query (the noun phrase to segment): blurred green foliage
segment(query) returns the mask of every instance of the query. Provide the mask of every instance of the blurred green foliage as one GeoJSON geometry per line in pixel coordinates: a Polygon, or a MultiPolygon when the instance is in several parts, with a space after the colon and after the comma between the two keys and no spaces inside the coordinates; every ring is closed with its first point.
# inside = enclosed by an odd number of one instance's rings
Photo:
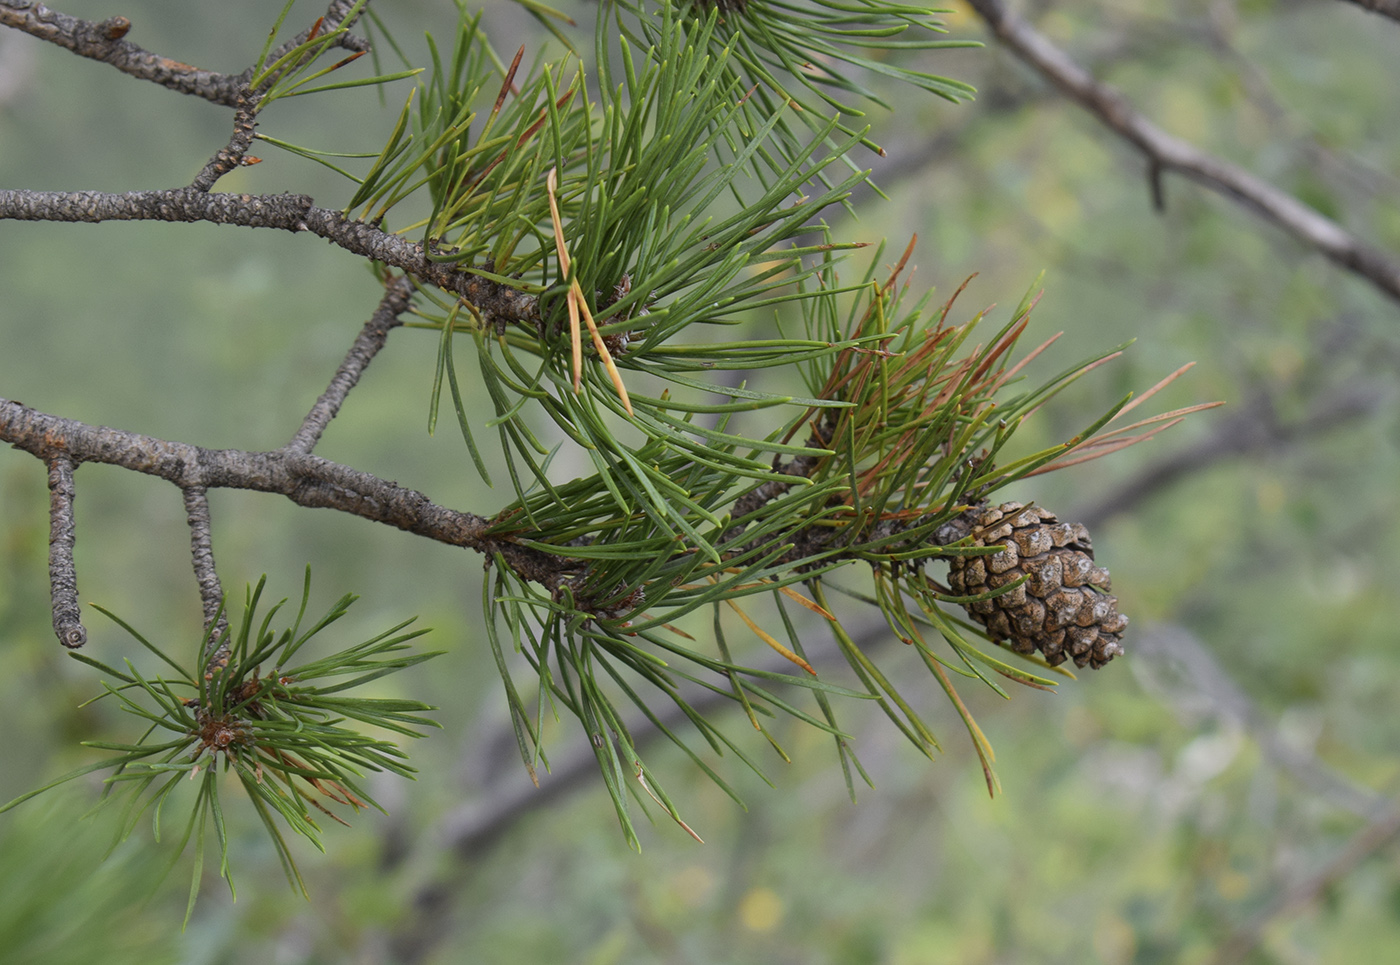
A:
{"type": "MultiPolygon", "coordinates": [[[[725,771],[752,809],[745,814],[674,751],[650,752],[706,846],[661,819],[637,856],[622,844],[601,782],[509,823],[463,860],[443,848],[447,817],[524,783],[478,618],[480,561],[395,531],[245,493],[212,493],[219,564],[227,587],[266,570],[274,586],[293,586],[311,561],[327,607],[341,587],[364,594],[347,635],[419,614],[447,655],[396,680],[390,693],[435,703],[447,733],[413,749],[420,780],[373,785],[391,813],[327,832],[328,855],[299,854],[312,899],[289,899],[275,855],[255,826],[235,830],[241,896],[234,906],[216,889],[179,936],[183,881],[139,835],[101,864],[102,819],[78,819],[94,790],[6,816],[0,840],[0,961],[285,962],[362,961],[845,963],[1204,963],[1235,929],[1336,856],[1364,821],[1321,787],[1279,767],[1266,736],[1356,785],[1394,796],[1400,775],[1399,646],[1400,529],[1397,306],[1224,200],[1168,177],[1165,211],[1154,213],[1139,158],[993,48],[940,53],[936,69],[975,84],[980,99],[963,107],[901,94],[894,117],[871,113],[890,158],[868,160],[893,203],[858,201],[860,220],[832,227],[842,240],[920,237],[916,282],[948,292],[975,270],[968,303],[1012,305],[1030,277],[1049,269],[1033,332],[1066,332],[1044,369],[1133,337],[1130,353],[1027,425],[1026,446],[1051,443],[1118,398],[1194,358],[1198,367],[1168,390],[1168,405],[1222,398],[1230,405],[1137,450],[1024,484],[1021,492],[1070,520],[1086,515],[1155,458],[1190,447],[1266,397],[1280,425],[1298,424],[1344,389],[1366,390],[1367,414],[1261,448],[1247,440],[1093,529],[1131,626],[1125,657],[1050,694],[965,695],[998,752],[1004,795],[990,802],[972,748],[954,738],[930,765],[875,710],[848,706],[843,717],[877,786],[851,805],[826,736],[777,727],[793,764],[764,757],[775,791],[737,767],[725,771]],[[1164,628],[1193,635],[1259,711],[1248,727],[1171,674],[1161,649],[1133,647],[1164,628]]],[[[202,225],[0,225],[0,393],[52,413],[211,446],[272,447],[289,438],[377,299],[377,282],[350,258],[310,239],[202,225]]],[[[1374,243],[1400,249],[1399,26],[1344,3],[1042,3],[1035,22],[1167,129],[1280,185],[1374,243]]],[[[25,83],[0,106],[0,186],[125,191],[186,183],[227,136],[229,115],[25,38],[5,38],[4,65],[25,58],[25,83]]],[[[86,761],[76,743],[115,725],[104,707],[75,709],[93,690],[92,674],[60,654],[48,625],[44,472],[31,457],[0,455],[1,801],[86,761]]],[[[172,488],[92,465],[78,471],[78,568],[82,597],[184,640],[200,632],[182,505],[172,488]]],[[[322,454],[423,490],[442,503],[489,514],[513,495],[485,489],[453,434],[423,433],[436,344],[432,334],[397,331],[321,444],[322,454]]],[[[1307,904],[1268,922],[1250,962],[1384,962],[1400,944],[1400,860],[1394,847],[1365,860],[1307,904]]],[[[131,40],[188,63],[237,71],[258,51],[280,2],[167,6],[130,0],[131,40]]],[[[375,150],[393,125],[398,105],[355,91],[278,103],[261,129],[330,150],[375,150]]],[[[224,190],[303,191],[334,207],[345,187],[315,165],[269,151],[265,164],[230,175],[224,190]]],[[[453,22],[444,4],[400,0],[380,8],[404,39],[453,22]]],[[[491,4],[483,23],[501,49],[539,42],[539,27],[516,6],[491,4]]],[[[90,651],[102,660],[131,655],[120,632],[95,622],[90,651]]],[[[958,720],[929,687],[918,708],[952,737],[958,720]]],[[[955,39],[981,36],[966,10],[947,18],[955,39]]],[[[808,655],[824,672],[837,664],[815,629],[808,655]]],[[[584,737],[562,727],[547,736],[558,757],[584,737]]],[[[107,5],[74,0],[64,11],[101,20],[107,5]]],[[[914,654],[888,654],[893,668],[914,671],[914,654]]]]}

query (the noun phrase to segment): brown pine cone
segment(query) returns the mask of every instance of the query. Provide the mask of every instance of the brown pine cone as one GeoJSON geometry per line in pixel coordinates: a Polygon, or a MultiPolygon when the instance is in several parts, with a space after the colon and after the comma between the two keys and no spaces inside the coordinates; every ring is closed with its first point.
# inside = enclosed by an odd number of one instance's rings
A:
{"type": "Polygon", "coordinates": [[[1088,664],[1097,669],[1124,651],[1119,639],[1129,620],[1117,611],[1117,598],[1108,593],[1112,581],[1107,570],[1094,564],[1090,536],[1082,524],[1060,523],[1055,515],[1038,507],[1009,502],[995,507],[984,507],[973,519],[971,535],[976,546],[1003,546],[996,555],[951,557],[948,583],[958,596],[979,595],[1028,577],[1022,585],[995,598],[966,604],[968,611],[996,641],[1008,641],[1012,650],[1025,655],[1039,650],[1050,665],[1058,665],[1071,656],[1080,668],[1088,664]]]}

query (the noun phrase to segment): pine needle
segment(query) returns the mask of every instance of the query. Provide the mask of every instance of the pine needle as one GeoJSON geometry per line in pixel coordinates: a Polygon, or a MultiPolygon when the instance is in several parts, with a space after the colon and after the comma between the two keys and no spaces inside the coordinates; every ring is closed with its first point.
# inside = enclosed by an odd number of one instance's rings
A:
{"type": "MultiPolygon", "coordinates": [[[[572,278],[566,297],[569,316],[572,358],[573,384],[575,395],[581,390],[582,374],[582,354],[580,314],[587,325],[595,348],[607,371],[622,403],[629,416],[635,416],[627,391],[610,353],[599,332],[577,278],[572,278]]],[[[563,276],[569,279],[571,262],[565,243],[562,224],[556,196],[558,167],[552,167],[547,175],[546,184],[557,254],[563,276]]]]}

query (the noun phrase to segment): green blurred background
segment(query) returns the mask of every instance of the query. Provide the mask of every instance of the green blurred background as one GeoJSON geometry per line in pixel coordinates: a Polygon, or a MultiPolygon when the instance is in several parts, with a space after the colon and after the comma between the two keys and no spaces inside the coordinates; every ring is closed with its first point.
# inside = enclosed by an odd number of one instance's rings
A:
{"type": "MultiPolygon", "coordinates": [[[[720,761],[750,807],[742,812],[676,752],[650,749],[702,847],[667,821],[642,829],[643,853],[628,851],[580,730],[564,724],[550,737],[556,769],[535,792],[515,753],[497,677],[479,629],[481,560],[389,529],[250,493],[211,493],[219,571],[231,592],[266,572],[274,599],[297,593],[305,564],[314,567],[313,609],[351,590],[364,596],[339,631],[344,643],[418,613],[445,655],[386,686],[437,704],[444,730],[411,747],[421,779],[373,783],[391,812],[327,830],[327,855],[295,842],[312,899],[292,895],[259,827],[235,830],[236,903],[211,869],[187,932],[178,930],[190,870],[142,827],[103,863],[111,816],[85,816],[96,787],[71,785],[0,817],[0,962],[350,962],[1005,963],[1367,963],[1393,960],[1400,943],[1400,850],[1388,846],[1400,774],[1400,457],[1400,314],[1395,303],[1228,201],[1168,176],[1165,211],[1154,212],[1141,158],[994,47],[927,55],[927,68],[975,83],[978,102],[959,107],[895,90],[897,111],[870,115],[889,157],[868,159],[894,204],[866,196],[836,237],[902,244],[918,233],[916,284],[948,294],[975,271],[953,318],[998,302],[1002,320],[1042,269],[1047,273],[1031,334],[1065,333],[1040,366],[1046,376],[1105,346],[1137,339],[1124,358],[1080,382],[1026,428],[1026,446],[1060,440],[1118,398],[1195,359],[1199,364],[1161,396],[1158,409],[1218,399],[1227,403],[1143,447],[1028,483],[1016,493],[1089,525],[1131,625],[1126,657],[1049,693],[963,691],[995,749],[1004,793],[992,800],[955,714],[915,660],[865,631],[943,740],[944,754],[928,763],[870,706],[842,708],[875,786],[850,803],[828,737],[793,726],[783,732],[792,764],[777,759],[739,716],[730,724],[778,787],[720,761]]],[[[50,413],[212,447],[273,448],[289,439],[378,299],[378,284],[357,260],[311,237],[191,224],[54,225],[0,222],[0,394],[50,413]]],[[[1388,251],[1400,253],[1400,23],[1324,0],[1057,2],[1035,3],[1033,21],[1170,132],[1250,169],[1388,251]]],[[[184,185],[229,135],[228,111],[139,82],[28,37],[0,34],[0,188],[125,191],[184,185]]],[[[32,457],[0,452],[0,801],[88,760],[78,740],[133,736],[110,707],[74,708],[99,688],[93,673],[63,655],[48,626],[46,476],[32,457]]],[[[173,487],[105,466],[77,473],[79,590],[169,646],[196,639],[201,622],[182,504],[173,487]]],[[[436,336],[397,330],[317,452],[423,491],[442,504],[489,514],[512,498],[479,482],[454,427],[426,434],[436,336]]],[[[236,73],[256,55],[281,3],[66,2],[60,9],[83,18],[130,17],[133,42],[181,61],[236,73]]],[[[402,84],[383,103],[365,91],[280,102],[260,124],[271,135],[330,150],[378,150],[408,89],[402,84]]],[[[220,190],[307,192],[328,208],[345,203],[345,181],[268,147],[262,164],[226,177],[220,190]]],[[[446,0],[383,0],[377,7],[409,51],[456,21],[446,0]]],[[[495,3],[484,20],[498,51],[539,45],[541,31],[511,3],[495,3]]],[[[90,651],[108,662],[134,655],[129,637],[89,612],[90,651]]],[[[961,7],[946,17],[955,37],[983,37],[977,19],[961,7]]],[[[813,629],[812,655],[840,679],[835,655],[813,629]]],[[[585,50],[594,7],[578,8],[585,50]]]]}

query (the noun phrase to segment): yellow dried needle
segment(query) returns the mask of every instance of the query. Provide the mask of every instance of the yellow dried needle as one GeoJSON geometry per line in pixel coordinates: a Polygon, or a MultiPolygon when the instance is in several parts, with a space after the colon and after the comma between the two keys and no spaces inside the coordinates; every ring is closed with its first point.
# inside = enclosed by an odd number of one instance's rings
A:
{"type": "MultiPolygon", "coordinates": [[[[576,295],[585,322],[589,329],[595,347],[609,375],[621,402],[630,417],[634,415],[629,397],[613,359],[600,334],[582,293],[579,284],[575,278],[570,295],[576,295]]],[[[576,368],[575,381],[576,379],[575,391],[578,390],[578,376],[576,368]]]]}
{"type": "MultiPolygon", "coordinates": [[[[581,314],[589,329],[594,346],[608,373],[623,406],[629,416],[635,416],[629,396],[612,357],[598,330],[579,282],[576,278],[571,280],[566,299],[569,316],[572,359],[573,389],[576,394],[581,390],[582,360],[581,331],[579,322],[581,314]]],[[[570,273],[571,261],[566,248],[556,195],[557,185],[557,167],[553,167],[547,175],[546,185],[551,214],[554,238],[561,271],[566,280],[570,273]]]]}
{"type": "Polygon", "coordinates": [[[732,600],[724,601],[735,611],[751,630],[780,655],[805,670],[813,676],[817,676],[816,672],[806,660],[782,644],[771,635],[764,631],[732,600]]]}
{"type": "MultiPolygon", "coordinates": [[[[547,176],[546,183],[547,194],[550,208],[557,255],[562,275],[567,279],[571,268],[571,263],[564,240],[562,224],[556,197],[557,181],[557,167],[552,167],[547,176]]],[[[581,389],[582,354],[578,304],[575,299],[575,285],[567,292],[567,303],[569,315],[572,356],[573,385],[576,395],[581,389]]]]}
{"type": "Polygon", "coordinates": [[[634,760],[635,777],[641,786],[658,806],[666,810],[677,824],[699,843],[704,844],[703,839],[670,807],[654,792],[647,781],[640,761],[634,760]]]}

